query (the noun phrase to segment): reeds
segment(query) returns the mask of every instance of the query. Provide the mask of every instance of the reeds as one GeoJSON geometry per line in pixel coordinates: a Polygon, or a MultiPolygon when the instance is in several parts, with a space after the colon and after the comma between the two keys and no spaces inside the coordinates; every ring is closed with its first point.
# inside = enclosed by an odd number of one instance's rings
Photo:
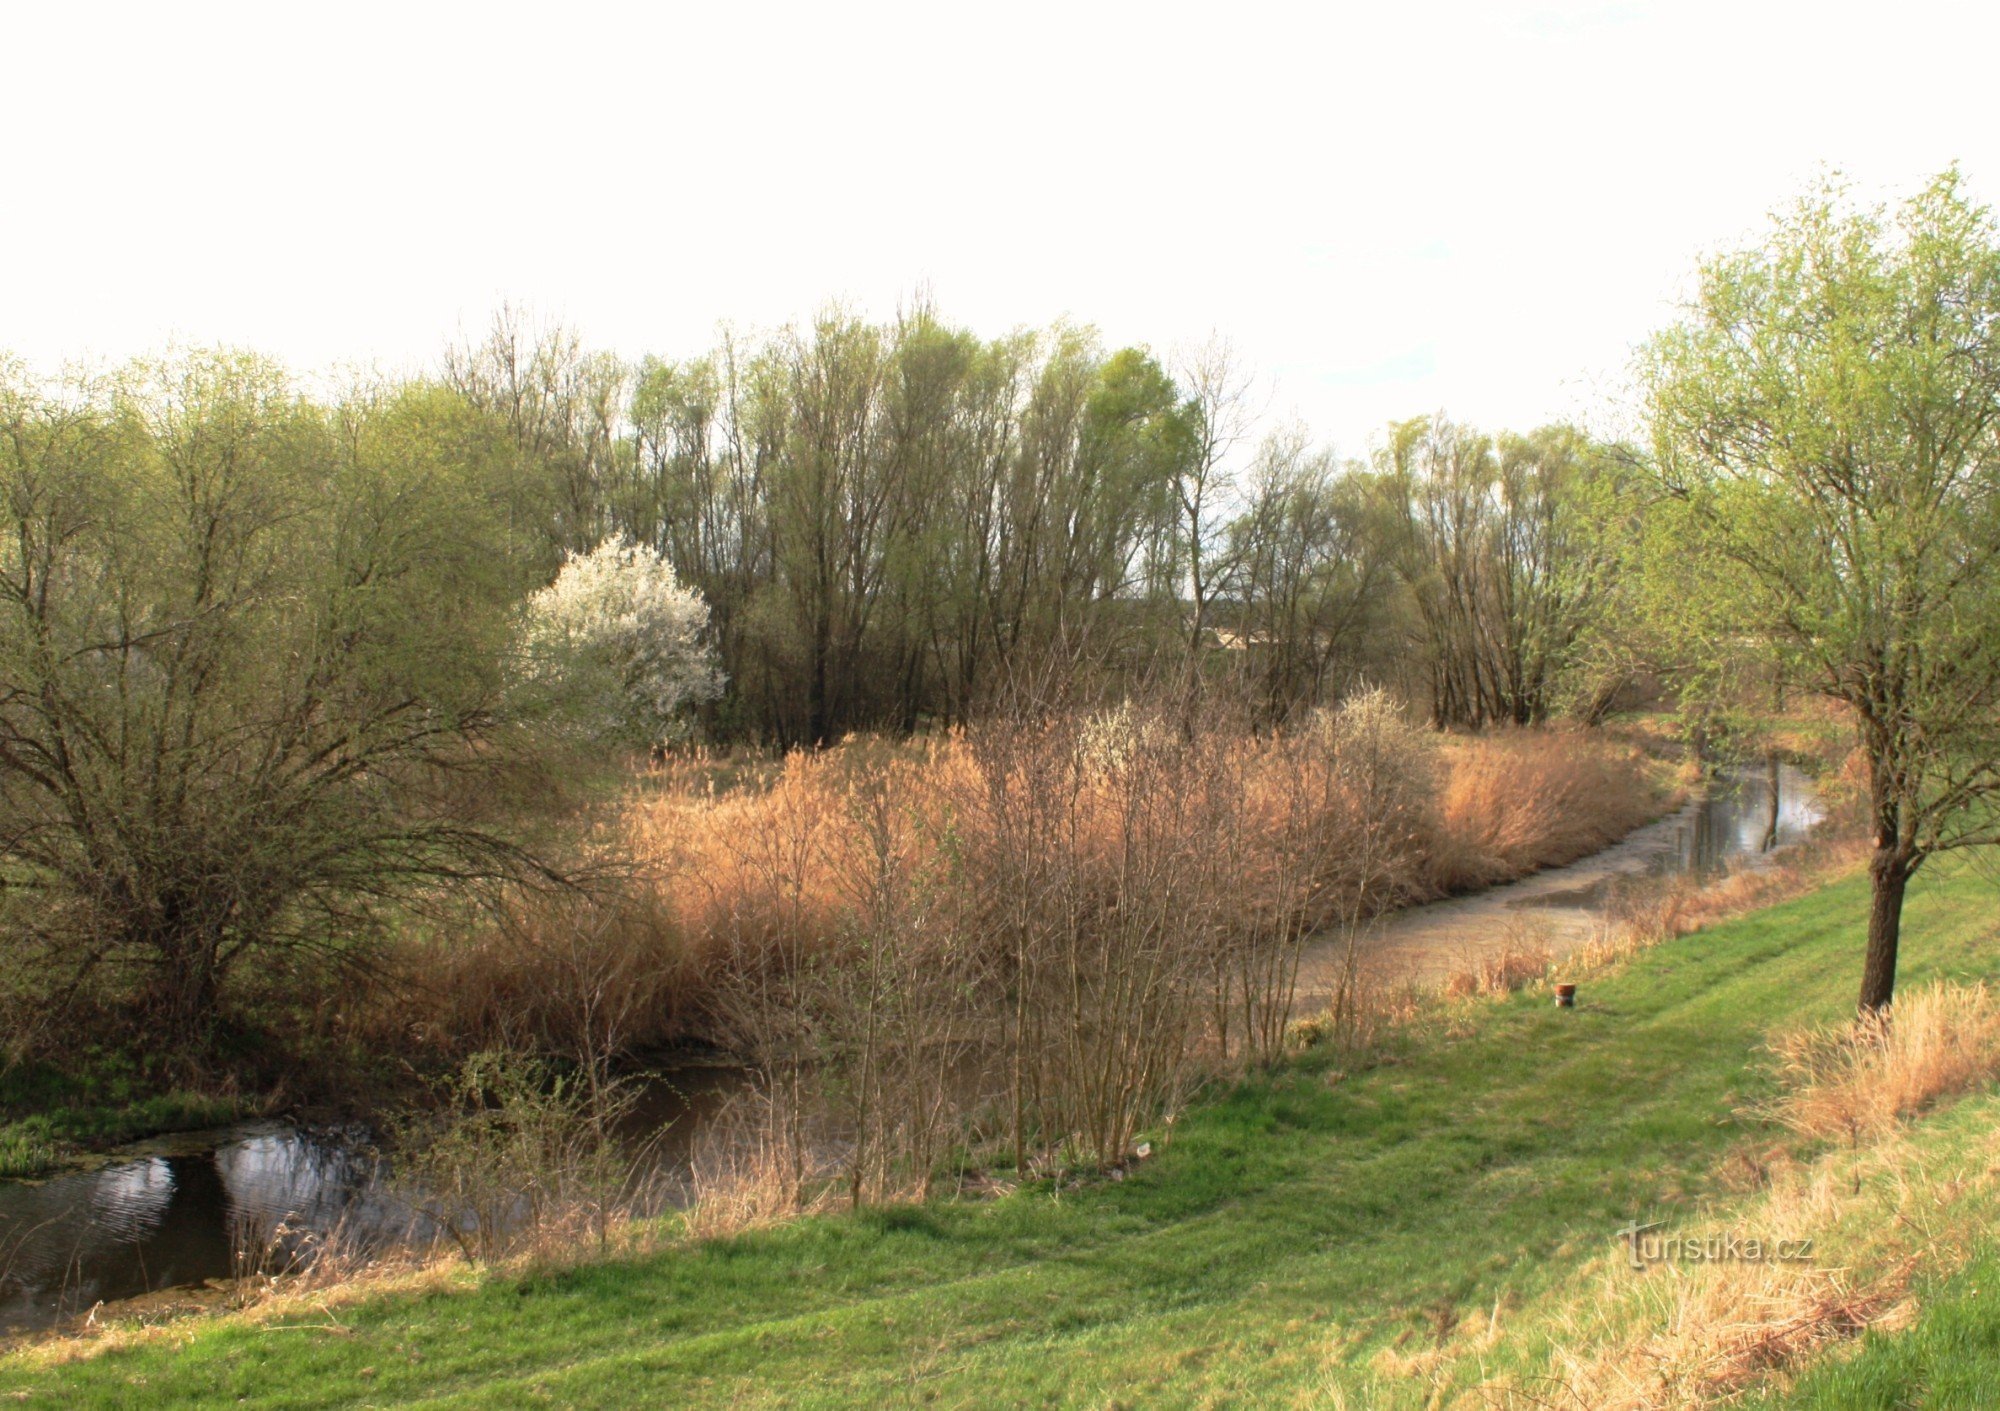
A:
{"type": "Polygon", "coordinates": [[[1447,740],[1437,805],[1437,828],[1425,859],[1430,883],[1440,893],[1458,892],[1517,878],[1539,869],[1574,861],[1606,846],[1651,817],[1659,800],[1642,783],[1644,767],[1641,749],[1595,732],[1514,730],[1447,740]]]}
{"type": "Polygon", "coordinates": [[[841,1180],[854,1201],[925,1191],[944,1153],[981,1140],[1003,1143],[1019,1166],[1119,1164],[1139,1129],[1172,1109],[1214,1064],[1272,1062],[1286,1046],[1301,950],[1309,935],[1356,934],[1381,911],[1576,857],[1637,823],[1655,801],[1635,748],[1591,733],[1440,738],[1412,724],[1391,698],[1374,691],[1278,733],[1252,733],[1223,716],[1129,702],[1109,711],[1013,710],[962,733],[903,743],[866,739],[773,762],[685,758],[646,772],[622,807],[606,844],[634,864],[631,883],[615,897],[525,904],[473,936],[440,937],[422,957],[418,1028],[452,1043],[536,1048],[596,1073],[619,1051],[695,1040],[731,1050],[759,1073],[796,1187],[811,1146],[807,1114],[832,1114],[844,1155],[841,1180]]]}

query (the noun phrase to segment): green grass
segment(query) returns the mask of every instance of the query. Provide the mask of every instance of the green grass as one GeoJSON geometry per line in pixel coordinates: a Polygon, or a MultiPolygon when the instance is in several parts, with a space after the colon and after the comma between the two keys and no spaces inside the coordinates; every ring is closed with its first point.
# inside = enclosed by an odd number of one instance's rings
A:
{"type": "Polygon", "coordinates": [[[0,1127],[0,1178],[21,1178],[39,1175],[59,1166],[64,1158],[61,1148],[34,1124],[23,1122],[0,1127]]]}
{"type": "Polygon", "coordinates": [[[1907,1330],[1890,1333],[1869,1331],[1853,1347],[1819,1358],[1792,1386],[1746,1403],[1746,1407],[1791,1408],[1795,1411],[1897,1411],[1918,1405],[1929,1411],[1989,1411],[2000,1399],[2000,1244],[1989,1241],[1960,1270],[1919,1280],[1915,1291],[1921,1311],[1915,1324],[1907,1330]]]}
{"type": "MultiPolygon", "coordinates": [[[[1460,1318],[1564,1295],[1580,1262],[1603,1256],[1626,1220],[1692,1214],[1719,1192],[1711,1173],[1745,1139],[1770,1140],[1740,1109],[1769,1089],[1761,1042],[1774,1026],[1847,1014],[1858,976],[1865,889],[1859,878],[1645,954],[1616,974],[1587,983],[1575,1012],[1529,995],[1460,1012],[1450,1031],[1421,1035],[1390,1064],[1341,1077],[1324,1054],[1210,1096],[1182,1118],[1171,1146],[1123,1184],[826,1218],[637,1261],[486,1280],[469,1290],[370,1299],[336,1310],[342,1327],[277,1332],[240,1322],[205,1324],[174,1344],[152,1343],[61,1366],[0,1360],[0,1395],[46,1406],[330,1405],[1070,1405],[1325,1404],[1337,1389],[1355,1406],[1420,1405],[1428,1389],[1370,1365],[1385,1348],[1420,1348],[1460,1318]]],[[[1934,874],[1911,896],[1903,979],[1994,974],[1995,886],[1962,869],[1934,874]]],[[[1496,1367],[1535,1355],[1528,1341],[1496,1352],[1496,1367]]]]}
{"type": "Polygon", "coordinates": [[[244,1105],[237,1099],[158,1085],[141,1064],[125,1054],[95,1048],[79,1051],[71,1061],[61,1066],[46,1063],[0,1067],[0,1178],[31,1177],[72,1162],[79,1152],[113,1146],[161,1133],[219,1125],[243,1115],[244,1105]]]}

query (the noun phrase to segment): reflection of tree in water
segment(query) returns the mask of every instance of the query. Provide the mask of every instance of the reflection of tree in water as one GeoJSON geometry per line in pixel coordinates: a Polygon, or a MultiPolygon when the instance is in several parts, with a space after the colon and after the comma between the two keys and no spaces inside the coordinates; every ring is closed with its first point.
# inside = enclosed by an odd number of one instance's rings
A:
{"type": "Polygon", "coordinates": [[[167,1158],[171,1174],[171,1199],[153,1231],[140,1247],[143,1266],[137,1273],[144,1292],[228,1275],[229,1261],[216,1236],[228,1199],[212,1153],[167,1158]]]}
{"type": "Polygon", "coordinates": [[[231,1250],[246,1268],[285,1268],[310,1258],[321,1240],[336,1232],[371,1247],[400,1237],[409,1226],[409,1210],[382,1189],[380,1164],[373,1154],[338,1144],[313,1140],[295,1132],[274,1130],[218,1149],[216,1158],[228,1196],[228,1236],[231,1250]]]}
{"type": "Polygon", "coordinates": [[[1764,831],[1758,849],[1759,853],[1767,853],[1775,849],[1778,844],[1779,836],[1781,789],[1780,764],[1777,754],[1773,752],[1766,755],[1766,818],[1764,831]]]}
{"type": "Polygon", "coordinates": [[[411,1213],[383,1190],[374,1156],[290,1129],[249,1131],[209,1152],[150,1157],[38,1184],[0,1182],[0,1331],[42,1326],[105,1301],[307,1259],[321,1236],[338,1228],[362,1244],[376,1245],[406,1234],[411,1213]]]}
{"type": "Polygon", "coordinates": [[[1715,873],[1737,856],[1760,857],[1804,838],[1822,816],[1809,778],[1773,754],[1766,756],[1760,767],[1747,767],[1731,772],[1694,811],[1690,828],[1682,833],[1675,867],[1699,875],[1715,873]]]}
{"type": "Polygon", "coordinates": [[[196,1282],[228,1271],[213,1237],[225,1196],[211,1156],[154,1157],[36,1186],[9,1186],[0,1202],[0,1257],[6,1264],[0,1279],[0,1327],[29,1326],[86,1309],[98,1301],[123,1298],[182,1283],[196,1282]]]}

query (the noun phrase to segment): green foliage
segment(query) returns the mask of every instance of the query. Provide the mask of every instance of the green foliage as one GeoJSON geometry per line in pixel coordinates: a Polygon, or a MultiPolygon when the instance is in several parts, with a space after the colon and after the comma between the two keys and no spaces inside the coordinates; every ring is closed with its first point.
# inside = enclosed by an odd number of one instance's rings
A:
{"type": "Polygon", "coordinates": [[[1443,418],[1425,417],[1396,425],[1378,461],[1377,487],[1387,509],[1382,539],[1409,596],[1435,723],[1444,725],[1537,724],[1579,696],[1587,717],[1600,715],[1627,672],[1608,648],[1622,537],[1615,508],[1625,474],[1625,456],[1564,425],[1495,438],[1443,418]]]}
{"type": "Polygon", "coordinates": [[[83,1151],[98,1150],[159,1133],[217,1126],[243,1116],[247,1105],[236,1096],[197,1091],[176,1085],[169,1076],[126,1051],[86,1043],[69,1052],[62,1063],[26,1062],[0,1066],[0,1176],[35,1176],[57,1168],[83,1151]]]}
{"type": "MultiPolygon", "coordinates": [[[[136,366],[107,381],[50,387],[15,378],[0,391],[0,910],[9,968],[42,977],[46,994],[71,998],[89,987],[138,1007],[159,1036],[198,1041],[216,1017],[224,986],[245,958],[276,953],[353,962],[386,903],[434,884],[516,874],[527,862],[470,791],[510,761],[503,711],[508,613],[522,585],[495,486],[482,479],[484,435],[462,404],[417,384],[321,406],[302,397],[278,368],[249,356],[217,353],[136,366]]],[[[54,1023],[62,1011],[28,997],[21,1023],[54,1023]]]]}
{"type": "Polygon", "coordinates": [[[1986,797],[2000,791],[2000,405],[2000,230],[1948,171],[1894,212],[1855,208],[1836,185],[1811,195],[1779,218],[1765,244],[1708,262],[1687,318],[1653,339],[1643,363],[1655,452],[1655,496],[1647,508],[1641,557],[1654,631],[1712,684],[1766,661],[1788,682],[1850,706],[1869,765],[1878,885],[1862,1004],[1884,1004],[1893,988],[1900,893],[1910,873],[1935,851],[2000,840],[1986,797]]]}

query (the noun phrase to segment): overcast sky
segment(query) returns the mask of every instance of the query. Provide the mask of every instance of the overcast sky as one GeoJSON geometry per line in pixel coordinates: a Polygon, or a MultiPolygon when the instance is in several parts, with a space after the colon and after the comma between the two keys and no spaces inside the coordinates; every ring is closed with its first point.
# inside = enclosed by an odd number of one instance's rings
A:
{"type": "Polygon", "coordinates": [[[1874,191],[1902,194],[1954,159],[1984,198],[2000,192],[2000,136],[1989,75],[2000,8],[1976,4],[1670,3],[1205,5],[873,4],[100,5],[2,1],[6,57],[0,111],[8,137],[0,209],[0,345],[40,363],[123,357],[174,342],[247,344],[308,368],[347,362],[420,367],[505,298],[574,323],[591,342],[631,355],[698,353],[722,320],[757,328],[806,316],[831,298],[882,315],[926,287],[947,315],[990,335],[1066,316],[1163,352],[1219,330],[1264,381],[1266,405],[1355,454],[1390,420],[1440,408],[1496,428],[1606,412],[1631,345],[1665,317],[1701,252],[1753,238],[1767,213],[1833,165],[1874,191]]]}

